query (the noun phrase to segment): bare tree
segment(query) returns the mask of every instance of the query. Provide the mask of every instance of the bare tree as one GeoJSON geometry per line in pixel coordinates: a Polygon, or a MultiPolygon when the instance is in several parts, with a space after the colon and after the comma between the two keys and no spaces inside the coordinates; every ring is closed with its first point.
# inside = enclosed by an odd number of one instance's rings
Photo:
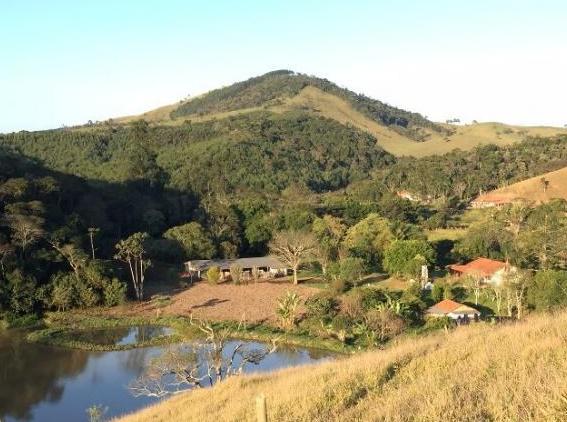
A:
{"type": "Polygon", "coordinates": [[[48,239],[48,243],[62,256],[66,259],[75,274],[77,279],[80,280],[80,273],[87,263],[87,255],[80,249],[71,244],[67,244],[61,245],[56,241],[48,239]]]}
{"type": "Polygon", "coordinates": [[[44,220],[40,217],[32,215],[11,214],[6,216],[6,222],[12,233],[12,242],[20,247],[22,251],[22,256],[25,256],[26,249],[31,245],[39,240],[44,234],[42,227],[44,220]]]}
{"type": "Polygon", "coordinates": [[[95,255],[94,238],[96,234],[100,232],[100,228],[90,227],[88,229],[88,233],[90,241],[91,250],[92,254],[92,259],[95,260],[95,255]]]}
{"type": "Polygon", "coordinates": [[[186,391],[190,389],[211,386],[230,377],[240,375],[248,364],[257,365],[268,355],[276,351],[277,338],[273,340],[271,347],[250,347],[241,341],[229,345],[229,340],[237,336],[241,324],[235,330],[227,328],[217,329],[209,323],[202,321],[196,322],[191,318],[190,323],[201,331],[206,337],[200,342],[173,346],[158,358],[152,360],[143,374],[130,385],[130,389],[135,396],[163,397],[186,391]]]}
{"type": "Polygon", "coordinates": [[[474,274],[475,273],[472,274],[466,278],[466,285],[473,291],[475,298],[475,305],[478,305],[483,282],[483,278],[481,274],[474,274]]]}
{"type": "Polygon", "coordinates": [[[310,232],[290,231],[284,231],[276,233],[269,245],[270,252],[278,257],[284,263],[293,269],[293,283],[298,284],[297,272],[299,267],[304,260],[310,257],[314,254],[316,247],[316,239],[310,232]]]}

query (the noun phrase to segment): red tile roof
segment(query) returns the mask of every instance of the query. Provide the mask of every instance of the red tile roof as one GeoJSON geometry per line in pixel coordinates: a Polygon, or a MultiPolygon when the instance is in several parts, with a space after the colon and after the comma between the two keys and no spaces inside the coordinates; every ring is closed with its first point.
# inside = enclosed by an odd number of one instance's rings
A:
{"type": "Polygon", "coordinates": [[[431,314],[448,314],[457,311],[456,314],[479,314],[479,311],[471,307],[454,301],[449,299],[445,299],[429,308],[427,312],[431,314]]]}
{"type": "Polygon", "coordinates": [[[487,277],[491,276],[498,271],[506,267],[508,265],[504,262],[490,259],[486,258],[477,258],[476,260],[472,261],[467,264],[463,265],[458,265],[458,264],[449,266],[450,269],[457,272],[465,274],[479,274],[487,277]]]}
{"type": "Polygon", "coordinates": [[[459,307],[463,305],[459,303],[449,299],[446,299],[432,306],[430,309],[434,309],[440,311],[444,313],[449,313],[453,311],[459,307]]]}

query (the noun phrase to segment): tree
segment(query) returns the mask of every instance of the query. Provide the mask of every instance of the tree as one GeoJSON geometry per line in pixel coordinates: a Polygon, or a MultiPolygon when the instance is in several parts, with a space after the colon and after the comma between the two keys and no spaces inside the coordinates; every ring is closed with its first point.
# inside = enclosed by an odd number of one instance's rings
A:
{"type": "Polygon", "coordinates": [[[534,277],[533,283],[528,288],[528,302],[537,310],[543,310],[545,311],[567,306],[567,272],[563,271],[548,270],[538,271],[534,277]]]}
{"type": "Polygon", "coordinates": [[[390,273],[400,276],[413,277],[419,277],[422,265],[428,265],[434,262],[435,252],[427,241],[417,240],[396,240],[387,247],[384,254],[384,269],[390,273]]]}
{"type": "Polygon", "coordinates": [[[305,260],[313,255],[316,247],[316,241],[314,237],[310,232],[290,231],[277,232],[269,245],[270,252],[275,255],[285,264],[292,268],[293,272],[293,283],[298,285],[298,279],[297,272],[299,267],[305,260]]]}
{"type": "Polygon", "coordinates": [[[122,240],[116,244],[117,253],[114,258],[128,264],[130,270],[131,278],[137,300],[142,301],[143,299],[144,278],[145,272],[151,264],[150,260],[146,258],[145,244],[149,237],[148,233],[141,233],[139,232],[132,235],[126,239],[122,240]]]}
{"type": "Polygon", "coordinates": [[[471,274],[465,278],[465,282],[464,284],[472,290],[474,294],[475,298],[475,305],[478,305],[483,282],[483,278],[481,274],[471,274]]]}
{"type": "Polygon", "coordinates": [[[361,258],[351,257],[347,257],[334,263],[329,267],[328,276],[332,281],[341,281],[345,283],[351,283],[356,286],[362,279],[366,270],[364,260],[361,258]]]}
{"type": "Polygon", "coordinates": [[[95,258],[95,254],[94,239],[95,235],[99,233],[101,229],[93,227],[89,227],[88,230],[88,232],[90,243],[92,255],[92,259],[94,260],[95,258]]]}
{"type": "Polygon", "coordinates": [[[248,365],[257,365],[267,356],[277,350],[277,339],[273,339],[270,347],[259,347],[232,340],[240,336],[241,324],[236,329],[226,328],[218,329],[212,324],[205,321],[196,322],[191,318],[190,323],[206,335],[202,341],[194,341],[190,343],[173,346],[157,358],[152,359],[142,375],[130,384],[130,389],[135,396],[163,397],[183,392],[195,387],[201,388],[208,387],[232,377],[240,375],[248,365]]]}
{"type": "Polygon", "coordinates": [[[25,257],[25,253],[28,247],[35,243],[43,236],[44,232],[42,226],[44,222],[43,218],[31,215],[9,214],[6,217],[7,223],[12,232],[12,242],[21,248],[23,257],[25,257]]]}
{"type": "Polygon", "coordinates": [[[506,293],[508,313],[509,318],[513,316],[513,310],[515,307],[516,313],[516,319],[522,319],[525,307],[526,295],[528,288],[532,281],[532,277],[530,273],[519,269],[515,271],[510,270],[506,272],[503,277],[502,283],[506,293]]]}
{"type": "Polygon", "coordinates": [[[364,259],[369,267],[379,267],[382,263],[383,254],[385,249],[394,239],[393,235],[391,231],[389,221],[381,217],[378,214],[372,213],[348,230],[343,243],[349,252],[354,256],[359,257],[364,259]]]}
{"type": "Polygon", "coordinates": [[[164,238],[178,241],[182,245],[186,259],[210,259],[215,253],[215,249],[211,240],[201,225],[196,222],[191,222],[179,226],[173,227],[166,231],[163,236],[164,238]]]}
{"type": "Polygon", "coordinates": [[[316,254],[321,266],[322,271],[324,276],[326,274],[327,268],[330,263],[338,258],[340,254],[340,249],[341,243],[346,233],[346,227],[339,218],[330,215],[326,215],[321,218],[317,218],[313,221],[312,230],[318,241],[318,245],[316,249],[316,254]]]}

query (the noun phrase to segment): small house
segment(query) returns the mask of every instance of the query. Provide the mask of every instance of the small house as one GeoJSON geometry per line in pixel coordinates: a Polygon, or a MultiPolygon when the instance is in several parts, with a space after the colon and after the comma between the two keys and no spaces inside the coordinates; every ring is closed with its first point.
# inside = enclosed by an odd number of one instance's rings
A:
{"type": "Polygon", "coordinates": [[[448,317],[457,321],[464,321],[477,320],[480,316],[480,312],[474,308],[449,299],[446,299],[432,306],[426,310],[426,316],[433,317],[448,317]]]}

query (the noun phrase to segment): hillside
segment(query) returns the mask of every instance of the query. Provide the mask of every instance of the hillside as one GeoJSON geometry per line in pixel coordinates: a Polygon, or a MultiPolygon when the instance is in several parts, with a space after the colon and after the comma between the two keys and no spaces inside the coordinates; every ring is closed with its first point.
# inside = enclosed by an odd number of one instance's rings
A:
{"type": "Polygon", "coordinates": [[[268,419],[275,421],[366,421],[375,420],[404,421],[433,421],[437,420],[458,421],[496,420],[503,421],[535,420],[558,421],[567,419],[567,340],[564,334],[567,327],[567,312],[562,314],[533,316],[521,323],[496,327],[482,324],[459,328],[447,335],[441,333],[421,338],[408,338],[383,350],[366,353],[311,367],[283,370],[270,375],[245,376],[232,379],[211,389],[184,394],[122,419],[123,422],[164,421],[255,421],[254,404],[258,393],[267,397],[268,419]]]}
{"type": "Polygon", "coordinates": [[[159,108],[141,115],[118,118],[117,122],[128,123],[140,118],[161,125],[179,125],[187,121],[198,122],[223,119],[237,115],[252,113],[262,110],[280,114],[292,111],[300,111],[335,120],[342,124],[350,125],[367,132],[375,137],[379,146],[397,156],[413,156],[418,157],[445,153],[455,149],[469,150],[478,145],[491,143],[500,146],[506,146],[531,136],[552,136],[567,132],[564,128],[511,126],[498,123],[479,123],[461,126],[456,126],[434,123],[418,114],[405,111],[340,87],[327,80],[288,71],[276,71],[206,93],[183,102],[159,108]]]}
{"type": "Polygon", "coordinates": [[[552,199],[561,198],[567,200],[567,167],[561,169],[543,174],[487,193],[478,197],[478,199],[489,201],[510,201],[518,199],[523,199],[530,202],[539,203],[546,203],[552,199]]]}

